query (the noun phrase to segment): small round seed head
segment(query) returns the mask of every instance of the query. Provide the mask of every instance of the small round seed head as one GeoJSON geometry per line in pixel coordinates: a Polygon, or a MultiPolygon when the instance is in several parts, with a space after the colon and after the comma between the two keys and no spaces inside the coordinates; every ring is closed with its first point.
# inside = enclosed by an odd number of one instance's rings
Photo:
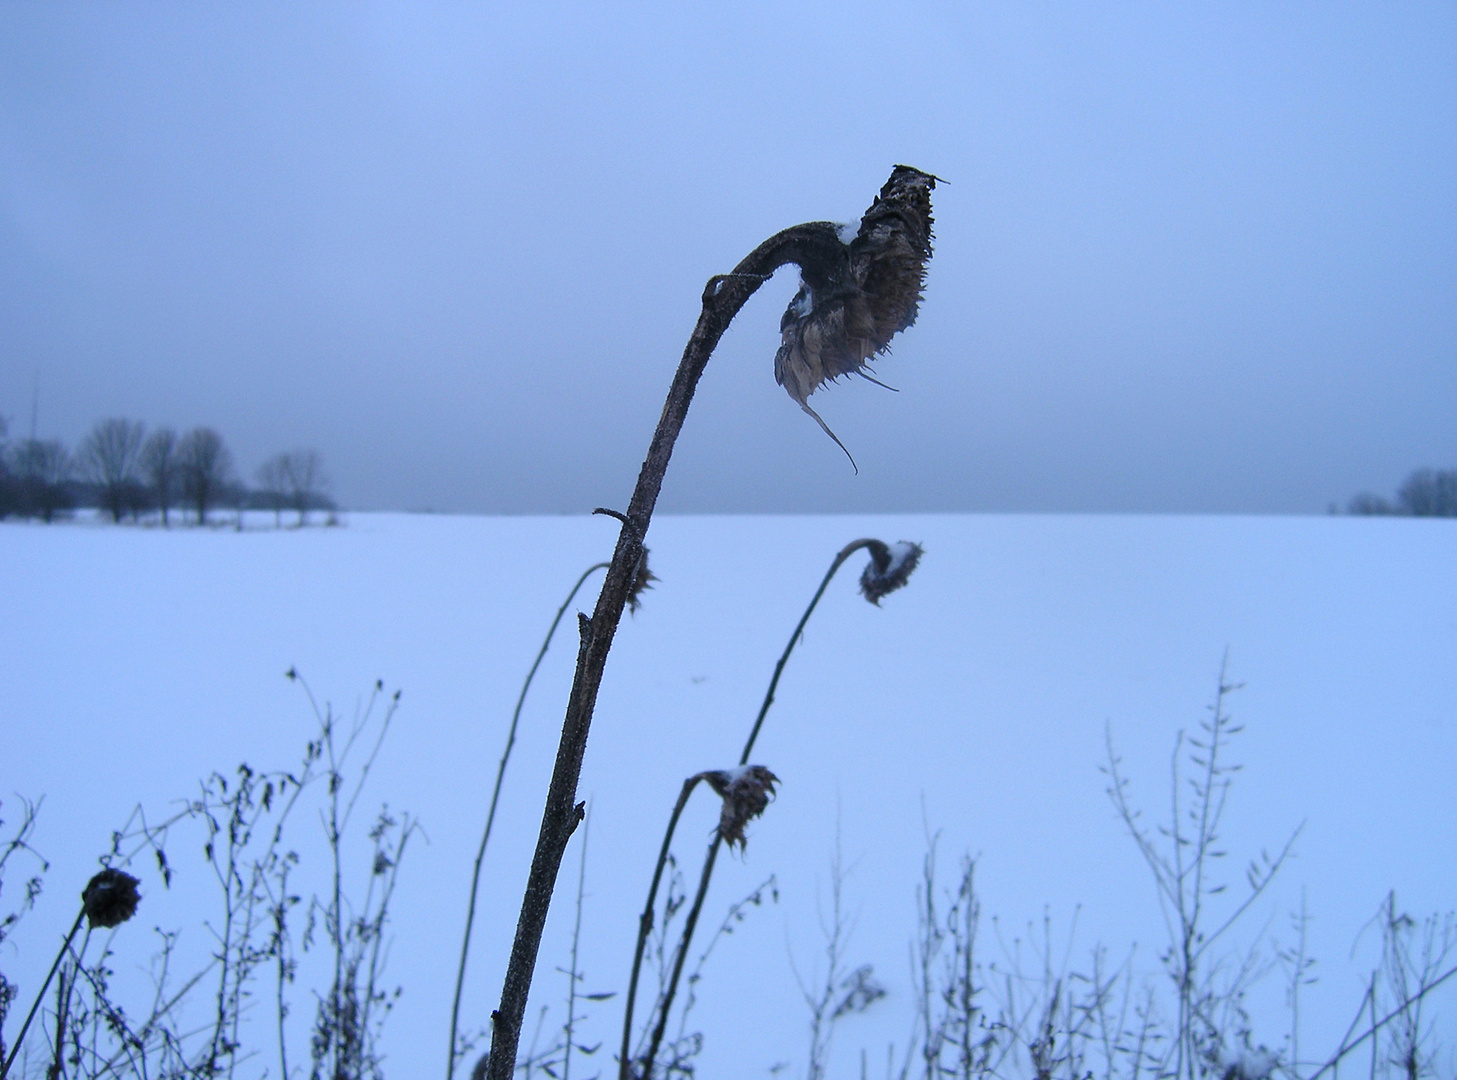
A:
{"type": "Polygon", "coordinates": [[[651,583],[660,579],[650,571],[648,564],[649,549],[644,546],[641,550],[641,554],[634,570],[634,574],[627,600],[629,612],[635,614],[642,603],[642,593],[651,588],[651,583]]]}
{"type": "Polygon", "coordinates": [[[112,928],[128,920],[134,915],[140,899],[137,889],[138,879],[118,869],[106,868],[92,878],[82,893],[83,909],[91,927],[112,928]]]}
{"type": "Polygon", "coordinates": [[[712,770],[700,775],[723,800],[718,830],[720,837],[732,848],[736,843],[742,851],[746,846],[745,827],[750,820],[761,815],[775,794],[775,785],[780,781],[766,766],[750,765],[727,770],[712,770]]]}
{"type": "Polygon", "coordinates": [[[877,540],[867,545],[872,558],[862,574],[860,584],[861,592],[869,602],[878,606],[881,598],[904,586],[915,569],[923,552],[921,545],[907,541],[901,541],[893,545],[887,545],[877,540]]]}

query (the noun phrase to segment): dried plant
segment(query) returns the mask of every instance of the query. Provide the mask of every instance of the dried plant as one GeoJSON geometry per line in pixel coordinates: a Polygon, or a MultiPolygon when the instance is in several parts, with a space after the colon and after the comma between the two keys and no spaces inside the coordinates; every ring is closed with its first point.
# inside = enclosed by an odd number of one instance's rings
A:
{"type": "MultiPolygon", "coordinates": [[[[634,1075],[643,1080],[651,1076],[664,1040],[674,1000],[720,846],[726,841],[745,847],[744,829],[748,821],[762,813],[773,796],[778,778],[765,766],[743,766],[733,769],[704,771],[689,777],[684,783],[669,819],[642,915],[628,987],[619,1060],[619,1077],[623,1080],[634,1075]],[[674,885],[680,880],[670,848],[675,828],[693,790],[701,782],[707,782],[722,799],[721,815],[703,864],[694,903],[688,911],[678,943],[669,954],[666,947],[667,929],[686,897],[674,885]],[[656,950],[659,961],[659,992],[649,1024],[645,1050],[635,1055],[631,1051],[634,1012],[641,970],[649,938],[655,926],[656,897],[666,868],[673,868],[656,950]]],[[[671,1049],[673,1060],[680,1062],[696,1053],[684,1054],[682,1037],[671,1049]]],[[[701,1036],[693,1039],[701,1049],[701,1036]]]]}
{"type": "MultiPolygon", "coordinates": [[[[460,1009],[469,952],[474,925],[482,867],[498,809],[503,782],[515,743],[522,709],[533,681],[566,612],[587,578],[597,571],[607,569],[608,563],[596,563],[580,575],[556,613],[519,692],[508,730],[507,740],[498,767],[482,834],[474,862],[467,912],[451,1010],[447,1067],[447,1080],[452,1080],[457,1065],[472,1047],[462,1043],[459,1028],[460,1009]]],[[[643,548],[640,572],[634,576],[634,591],[629,594],[629,602],[636,611],[638,594],[654,577],[647,569],[647,549],[643,548]]]]}
{"type": "Polygon", "coordinates": [[[904,541],[888,546],[878,540],[866,544],[871,556],[871,562],[865,567],[860,580],[860,590],[867,600],[877,606],[882,598],[904,586],[919,562],[924,549],[918,544],[904,541]]]}
{"type": "Polygon", "coordinates": [[[1229,897],[1220,878],[1219,824],[1237,765],[1226,762],[1229,739],[1240,730],[1227,713],[1226,700],[1234,690],[1223,664],[1214,700],[1197,739],[1177,737],[1172,764],[1173,802],[1168,821],[1155,830],[1145,829],[1110,741],[1108,765],[1109,796],[1152,873],[1172,937],[1160,959],[1166,978],[1155,984],[1134,981],[1132,959],[1111,969],[1100,945],[1080,968],[1070,964],[1074,933],[1056,945],[1050,916],[1008,941],[996,928],[1001,958],[977,959],[980,906],[974,887],[974,862],[964,858],[958,887],[943,891],[936,879],[937,836],[929,832],[911,964],[917,1002],[916,1025],[898,1071],[888,1062],[886,1080],[908,1080],[914,1070],[925,1080],[987,1080],[1026,1076],[1038,1080],[1084,1080],[1092,1075],[1121,1080],[1268,1080],[1278,1072],[1291,1080],[1320,1080],[1359,1050],[1370,1050],[1370,1074],[1413,1080],[1433,1074],[1435,1028],[1423,1005],[1437,988],[1457,977],[1457,915],[1415,919],[1400,912],[1390,896],[1373,922],[1381,929],[1381,957],[1348,1029],[1332,1057],[1311,1072],[1299,1056],[1299,988],[1309,982],[1313,960],[1305,950],[1305,902],[1294,922],[1298,944],[1274,952],[1289,977],[1290,1032],[1283,1046],[1272,1050],[1256,1038],[1256,1021],[1267,1027],[1270,1017],[1250,1015],[1245,995],[1255,981],[1277,966],[1262,959],[1258,943],[1241,956],[1216,951],[1290,856],[1294,833],[1281,851],[1247,866],[1244,895],[1229,897]]]}
{"type": "MultiPolygon", "coordinates": [[[[140,897],[137,891],[137,879],[121,871],[108,867],[93,876],[82,893],[82,905],[15,1039],[14,1045],[0,1068],[0,1080],[8,1076],[17,1056],[24,1045],[26,1035],[62,962],[72,955],[71,946],[84,921],[88,922],[87,940],[93,928],[113,928],[130,919],[135,913],[140,897]]],[[[75,977],[62,970],[58,991],[56,1034],[52,1071],[59,1073],[68,1021],[69,1004],[75,977]]],[[[80,956],[75,956],[74,967],[80,969],[80,956]]],[[[33,822],[33,814],[28,814],[27,824],[33,822]]]]}
{"type": "MultiPolygon", "coordinates": [[[[9,838],[0,844],[0,894],[3,894],[5,872],[11,858],[16,855],[29,856],[39,867],[25,882],[23,893],[18,905],[0,917],[0,944],[4,943],[24,916],[32,909],[43,888],[43,876],[50,864],[31,847],[41,800],[33,802],[21,799],[21,820],[9,838]]],[[[0,972],[0,1067],[8,1060],[3,1039],[3,1027],[18,988],[0,972]]]]}
{"type": "Polygon", "coordinates": [[[835,1027],[844,1017],[864,1012],[887,994],[875,977],[873,966],[868,964],[849,970],[846,956],[854,922],[845,909],[845,884],[850,872],[843,862],[840,840],[841,836],[837,818],[836,837],[830,865],[830,896],[828,913],[817,903],[825,966],[822,978],[802,979],[791,952],[790,964],[797,986],[810,1014],[810,1036],[805,1080],[824,1080],[828,1065],[828,1057],[835,1027]]]}
{"type": "Polygon", "coordinates": [[[864,538],[849,543],[837,553],[803,613],[777,663],[764,698],[741,755],[740,765],[746,764],[774,700],[778,685],[786,665],[796,646],[802,638],[805,627],[829,585],[842,565],[859,550],[870,551],[872,561],[861,577],[861,592],[872,603],[879,607],[879,599],[904,585],[918,564],[923,551],[920,545],[905,541],[892,545],[873,538],[864,538]],[[875,567],[880,567],[870,579],[872,584],[867,588],[867,578],[875,567]]]}
{"type": "Polygon", "coordinates": [[[855,464],[848,451],[807,401],[820,387],[845,375],[858,374],[866,378],[869,360],[888,351],[894,335],[913,325],[919,308],[933,242],[930,194],[939,178],[909,167],[897,166],[854,232],[851,226],[824,226],[813,255],[802,260],[800,287],[781,320],[782,342],[775,356],[775,379],[855,464]]]}
{"type": "Polygon", "coordinates": [[[1435,915],[1419,920],[1397,909],[1394,892],[1387,897],[1369,926],[1375,924],[1381,935],[1380,960],[1369,977],[1368,988],[1335,1054],[1302,1080],[1315,1080],[1337,1069],[1342,1061],[1369,1042],[1370,1077],[1395,1075],[1407,1080],[1435,1074],[1434,1023],[1424,1009],[1427,998],[1438,988],[1457,976],[1457,965],[1449,964],[1457,945],[1457,914],[1435,915]]]}
{"type": "Polygon", "coordinates": [[[638,563],[634,571],[627,598],[627,605],[631,613],[636,613],[642,605],[642,594],[652,587],[652,582],[659,580],[649,567],[649,551],[648,547],[643,547],[638,563]]]}
{"type": "MultiPolygon", "coordinates": [[[[873,349],[880,349],[915,317],[930,239],[929,193],[935,177],[900,165],[862,224],[865,235],[853,253],[832,224],[821,222],[791,227],[764,241],[729,274],[712,277],[702,292],[702,311],[681,359],[626,513],[612,513],[622,524],[614,554],[592,615],[579,617],[581,645],[559,746],[498,1007],[493,1016],[492,1046],[486,1072],[490,1080],[512,1080],[525,1010],[543,932],[563,854],[580,817],[577,788],[594,708],[610,646],[638,576],[644,543],[671,455],[698,382],[720,338],[746,302],[777,269],[791,262],[815,279],[823,272],[836,291],[864,295],[875,313],[873,349]],[[836,269],[849,253],[849,274],[836,269]],[[924,231],[916,233],[916,220],[924,221],[924,231]]],[[[793,395],[803,402],[818,384],[811,370],[808,384],[799,376],[793,395]]],[[[826,292],[823,303],[845,303],[852,294],[841,300],[826,292]]]]}
{"type": "Polygon", "coordinates": [[[93,877],[82,894],[83,912],[91,928],[113,928],[130,919],[134,914],[141,898],[137,888],[139,880],[123,871],[108,866],[93,877]]]}
{"type": "Polygon", "coordinates": [[[1168,1058],[1158,1065],[1177,1080],[1193,1080],[1248,1034],[1248,1024],[1239,1012],[1243,993],[1256,969],[1252,958],[1238,965],[1229,982],[1216,982],[1217,967],[1209,964],[1212,949],[1265,891],[1287,859],[1302,828],[1296,827],[1275,857],[1266,854],[1246,867],[1244,897],[1215,915],[1210,910],[1227,888],[1213,873],[1224,853],[1220,848],[1220,827],[1233,774],[1240,768],[1223,760],[1229,739],[1240,731],[1226,710],[1227,697],[1240,687],[1227,681],[1227,654],[1221,665],[1216,693],[1198,738],[1178,736],[1172,760],[1171,804],[1168,823],[1156,834],[1149,831],[1128,799],[1128,784],[1108,736],[1108,796],[1151,871],[1173,936],[1162,960],[1176,992],[1177,1020],[1168,1058]]]}
{"type": "MultiPolygon", "coordinates": [[[[291,1077],[286,1026],[300,954],[316,950],[333,973],[314,996],[313,1075],[338,1080],[379,1076],[378,1037],[394,996],[381,987],[389,907],[406,842],[418,826],[382,811],[369,832],[372,849],[363,896],[345,888],[344,839],[368,775],[380,751],[399,701],[377,683],[369,700],[347,721],[309,695],[319,727],[298,770],[261,773],[245,764],[231,774],[214,773],[180,809],[160,822],[150,820],[140,806],[114,835],[102,869],[85,887],[81,911],[36,1002],[38,1008],[57,974],[47,1066],[50,1076],[212,1078],[235,1075],[239,1065],[259,1052],[248,1033],[263,1030],[244,1018],[259,997],[259,979],[273,971],[279,1076],[291,1077]],[[154,994],[139,1008],[126,1008],[113,997],[111,964],[117,927],[136,912],[138,878],[122,868],[137,869],[141,859],[153,860],[164,889],[179,871],[166,852],[178,842],[191,851],[195,842],[220,889],[219,911],[208,923],[212,954],[183,979],[176,977],[178,932],[157,930],[161,946],[152,963],[154,994]],[[303,902],[292,879],[301,857],[286,844],[286,825],[316,780],[326,780],[327,796],[321,814],[332,863],[328,889],[308,903],[309,925],[300,936],[290,914],[303,902]],[[97,930],[105,931],[99,955],[89,945],[97,930]],[[78,945],[71,946],[84,920],[90,926],[78,945]]],[[[5,1076],[25,1049],[25,1028],[6,1059],[5,1076]]]]}
{"type": "Polygon", "coordinates": [[[712,770],[701,775],[722,801],[721,815],[716,835],[732,849],[736,843],[742,851],[746,846],[745,828],[748,822],[762,814],[775,794],[775,785],[779,780],[767,767],[760,765],[747,765],[728,770],[712,770]]]}
{"type": "MultiPolygon", "coordinates": [[[[704,858],[698,890],[685,922],[673,969],[661,989],[656,1009],[655,1037],[649,1040],[646,1052],[633,1056],[631,1049],[636,994],[648,936],[653,927],[656,898],[663,872],[670,860],[670,847],[679,819],[696,784],[717,774],[722,797],[733,778],[752,768],[761,768],[776,784],[779,779],[762,766],[749,767],[747,763],[773,702],[783,672],[814,610],[841,566],[856,552],[867,549],[872,555],[862,579],[862,592],[875,605],[883,595],[905,584],[923,552],[920,545],[902,541],[893,546],[872,538],[863,538],[846,545],[837,553],[793,631],[775,667],[765,695],[740,756],[738,770],[700,773],[686,779],[671,812],[639,925],[639,934],[629,979],[619,1060],[619,1080],[632,1080],[634,1073],[643,1080],[651,1077],[667,1019],[713,873],[720,845],[727,839],[724,815],[704,858]],[[866,574],[877,586],[867,591],[866,574]]],[[[726,798],[722,815],[731,813],[726,798]]]]}

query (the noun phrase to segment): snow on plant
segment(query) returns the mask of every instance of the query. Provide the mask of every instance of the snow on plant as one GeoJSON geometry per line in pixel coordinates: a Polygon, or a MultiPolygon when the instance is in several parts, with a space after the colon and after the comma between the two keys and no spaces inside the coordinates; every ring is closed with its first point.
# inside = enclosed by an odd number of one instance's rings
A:
{"type": "MultiPolygon", "coordinates": [[[[914,168],[897,166],[863,218],[855,239],[847,245],[833,222],[813,222],[785,229],[762,243],[729,274],[712,277],[701,294],[702,310],[676,373],[626,512],[598,509],[622,522],[617,545],[594,611],[579,618],[581,645],[558,750],[498,1007],[495,1011],[485,1080],[513,1080],[527,999],[556,880],[568,842],[582,817],[577,788],[596,699],[615,631],[642,575],[644,542],[671,455],[698,383],[717,344],[745,303],[782,265],[796,264],[813,302],[792,307],[781,322],[781,344],[775,360],[776,379],[835,438],[806,402],[822,384],[845,374],[864,373],[867,359],[886,350],[894,336],[915,322],[931,248],[931,193],[937,178],[914,168]]],[[[455,1046],[450,1047],[448,1078],[454,1072],[455,1046]]]]}

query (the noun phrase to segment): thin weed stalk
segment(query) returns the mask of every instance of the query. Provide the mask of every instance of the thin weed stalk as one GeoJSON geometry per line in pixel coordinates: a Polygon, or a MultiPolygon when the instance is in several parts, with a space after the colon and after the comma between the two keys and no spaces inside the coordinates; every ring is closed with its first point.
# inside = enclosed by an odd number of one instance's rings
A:
{"type": "Polygon", "coordinates": [[[686,918],[680,941],[675,953],[671,976],[658,1005],[657,1017],[643,1061],[641,1080],[650,1080],[653,1066],[667,1026],[674,997],[703,904],[721,843],[721,837],[716,830],[705,857],[695,898],[686,918]]]}
{"type": "Polygon", "coordinates": [[[796,626],[776,665],[764,698],[740,757],[739,765],[746,765],[766,717],[774,701],[778,684],[789,659],[803,635],[806,625],[829,585],[844,562],[859,550],[868,549],[878,564],[885,565],[890,561],[889,547],[882,541],[871,538],[862,538],[847,545],[836,555],[796,626]]]}
{"type": "Polygon", "coordinates": [[[575,583],[557,612],[523,683],[514,708],[506,742],[498,767],[484,828],[475,858],[466,919],[451,1010],[447,1080],[453,1080],[455,1068],[464,1053],[457,1045],[460,1009],[469,950],[477,906],[477,899],[482,867],[497,811],[504,778],[516,739],[520,715],[529,690],[560,623],[578,592],[591,574],[609,567],[607,562],[598,562],[584,571],[575,583]]]}
{"type": "MultiPolygon", "coordinates": [[[[761,906],[767,892],[774,903],[778,901],[777,876],[772,874],[752,891],[729,907],[724,918],[704,949],[687,979],[684,1005],[679,1014],[679,1022],[675,1045],[680,1048],[686,1045],[693,1047],[688,1053],[695,1053],[701,1042],[701,1035],[696,1033],[691,1038],[687,1032],[687,1018],[696,1003],[696,989],[708,960],[718,942],[732,933],[735,927],[747,918],[749,908],[761,906]]],[[[683,1053],[682,1049],[675,1051],[675,1056],[683,1053]]]]}
{"type": "Polygon", "coordinates": [[[631,1047],[632,1025],[641,969],[648,939],[654,924],[656,898],[664,870],[668,862],[672,838],[679,819],[694,788],[704,777],[700,772],[685,780],[670,816],[651,881],[646,903],[639,922],[639,931],[630,975],[624,1014],[623,1030],[619,1063],[619,1080],[631,1080],[631,1047]]]}
{"type": "MultiPolygon", "coordinates": [[[[1128,785],[1107,733],[1109,798],[1152,873],[1172,941],[1163,962],[1176,991],[1177,1013],[1171,1056],[1161,1064],[1175,1080],[1198,1080],[1207,1062],[1217,1060],[1225,1034],[1208,1009],[1213,1002],[1234,1003],[1242,990],[1238,985],[1216,993],[1204,966],[1209,951],[1264,893],[1289,856],[1302,827],[1297,825],[1276,857],[1263,856],[1246,867],[1246,894],[1220,923],[1208,929],[1207,904],[1226,888],[1209,880],[1214,862],[1227,854],[1219,846],[1221,821],[1233,775],[1241,766],[1225,764],[1222,755],[1230,738],[1241,730],[1226,710],[1226,698],[1240,686],[1227,682],[1228,652],[1222,660],[1210,718],[1201,723],[1201,739],[1179,735],[1170,761],[1170,810],[1168,825],[1159,830],[1167,839],[1167,852],[1163,851],[1128,800],[1128,785]],[[1185,802],[1185,788],[1192,797],[1185,802]]],[[[1246,980],[1250,972],[1247,964],[1237,978],[1246,980]]]]}
{"type": "MultiPolygon", "coordinates": [[[[861,538],[846,545],[835,556],[796,625],[775,666],[771,679],[738,761],[740,768],[746,766],[773,703],[784,670],[821,598],[843,564],[859,550],[868,550],[873,558],[862,579],[862,591],[873,604],[886,592],[902,585],[920,557],[919,545],[908,545],[897,567],[891,547],[879,539],[861,538]]],[[[652,878],[647,902],[641,915],[624,1016],[618,1080],[632,1080],[631,1039],[637,988],[647,940],[653,924],[655,898],[678,821],[695,785],[708,774],[701,773],[686,780],[670,816],[652,878]]],[[[704,858],[699,885],[685,922],[669,980],[659,996],[657,1018],[646,1054],[641,1059],[641,1080],[650,1080],[687,955],[689,951],[716,862],[717,855],[724,838],[716,829],[704,858]]]]}
{"type": "Polygon", "coordinates": [[[63,943],[12,1045],[10,1053],[6,1058],[0,1071],[0,1080],[4,1080],[9,1074],[12,1066],[24,1043],[25,1037],[42,1002],[52,980],[69,952],[70,946],[80,928],[85,915],[84,903],[63,943]]]}
{"type": "Polygon", "coordinates": [[[1422,1010],[1427,997],[1457,974],[1457,966],[1443,967],[1457,944],[1457,924],[1450,912],[1444,919],[1433,916],[1420,923],[1407,914],[1398,912],[1394,894],[1388,894],[1374,921],[1379,922],[1382,940],[1380,961],[1371,974],[1368,989],[1335,1053],[1317,1070],[1303,1080],[1316,1080],[1338,1067],[1341,1061],[1369,1040],[1371,1044],[1371,1074],[1375,1077],[1382,1059],[1379,1043],[1382,1035],[1387,1032],[1385,1064],[1395,1067],[1405,1080],[1413,1080],[1430,1072],[1430,1061],[1423,1056],[1423,1043],[1432,1032],[1423,1023],[1422,1010]],[[1362,1034],[1352,1037],[1360,1026],[1363,1012],[1371,1017],[1362,1034]],[[1382,1013],[1383,986],[1394,1004],[1382,1013]]]}
{"type": "MultiPolygon", "coordinates": [[[[1360,1014],[1370,1007],[1374,1019],[1358,1037],[1351,1038],[1349,1031],[1335,1053],[1317,1070],[1302,1080],[1316,1080],[1335,1069],[1341,1061],[1369,1039],[1373,1040],[1385,1026],[1402,1017],[1431,993],[1457,975],[1457,966],[1453,966],[1434,978],[1416,991],[1410,998],[1403,1000],[1379,1019],[1375,1019],[1376,1011],[1373,976],[1372,987],[1365,996],[1351,1026],[1352,1032],[1359,1023],[1360,1014]]],[[[1373,1043],[1373,1054],[1377,1051],[1373,1043]]]]}

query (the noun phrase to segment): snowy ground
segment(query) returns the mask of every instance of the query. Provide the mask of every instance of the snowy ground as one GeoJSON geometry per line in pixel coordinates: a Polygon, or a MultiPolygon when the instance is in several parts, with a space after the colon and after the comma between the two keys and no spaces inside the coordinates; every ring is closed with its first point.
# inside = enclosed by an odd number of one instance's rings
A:
{"type": "MultiPolygon", "coordinates": [[[[703,1077],[803,1073],[806,1015],[790,962],[810,978],[822,949],[815,904],[826,901],[837,828],[849,873],[844,896],[856,918],[849,964],[872,963],[890,995],[837,1030],[833,1075],[855,1075],[862,1046],[877,1064],[891,1041],[903,1048],[912,1013],[907,957],[926,826],[940,830],[943,866],[975,852],[983,904],[1007,944],[1049,912],[1059,953],[1076,914],[1075,966],[1097,940],[1149,972],[1166,937],[1151,880],[1104,796],[1105,726],[1150,817],[1165,814],[1173,738],[1205,717],[1226,648],[1241,732],[1231,752],[1242,763],[1227,809],[1228,875],[1236,890],[1246,861],[1304,824],[1294,859],[1231,949],[1259,934],[1289,942],[1288,916],[1306,896],[1319,978],[1303,1003],[1302,1056],[1314,1059],[1338,1040],[1359,1000],[1377,939],[1366,925],[1389,890],[1415,916],[1457,907],[1457,522],[1410,519],[919,515],[915,517],[660,518],[648,538],[659,583],[617,635],[580,786],[591,807],[581,963],[588,991],[621,989],[662,824],[685,775],[734,762],[781,648],[834,552],[860,535],[921,541],[927,553],[909,586],[874,609],[855,594],[858,556],[829,590],[788,670],[754,757],[783,778],[782,795],[752,827],[746,856],[721,859],[705,924],[772,872],[781,896],[717,946],[699,993],[703,1077]]],[[[610,553],[616,526],[605,518],[487,518],[352,514],[342,528],[215,530],[0,523],[2,815],[13,824],[21,797],[45,798],[35,845],[53,861],[45,894],[0,955],[26,1006],[100,852],[136,802],[160,815],[213,769],[293,767],[314,727],[306,697],[282,673],[295,665],[320,697],[349,713],[379,677],[403,704],[364,799],[417,814],[429,839],[408,852],[395,907],[389,976],[406,990],[386,1028],[389,1075],[443,1076],[450,993],[472,859],[513,701],[550,618],[579,572],[610,553]]],[[[495,1003],[575,651],[570,621],[537,676],[487,866],[467,996],[469,1026],[482,1026],[495,1003]]],[[[194,949],[208,947],[191,906],[208,885],[200,855],[179,847],[171,892],[144,865],[142,913],[118,935],[118,979],[138,978],[154,926],[182,926],[194,949]]],[[[578,851],[573,841],[538,971],[536,1007],[562,998],[578,851]]],[[[717,812],[705,790],[680,827],[682,861],[693,874],[717,812]]],[[[587,1041],[608,1045],[580,1074],[608,1071],[621,999],[588,1006],[587,1041]]],[[[1288,1029],[1278,969],[1255,1007],[1257,1037],[1277,1047],[1288,1029]]],[[[1437,1028],[1453,1043],[1457,997],[1446,994],[1437,1028]]],[[[304,999],[291,1019],[302,1056],[310,1007],[304,999]]],[[[303,820],[297,843],[317,845],[317,821],[303,820]]],[[[988,917],[985,956],[1001,956],[988,917]]],[[[4,901],[13,902],[21,876],[11,869],[4,901]]],[[[249,1068],[278,1073],[266,1055],[249,1068]]]]}

